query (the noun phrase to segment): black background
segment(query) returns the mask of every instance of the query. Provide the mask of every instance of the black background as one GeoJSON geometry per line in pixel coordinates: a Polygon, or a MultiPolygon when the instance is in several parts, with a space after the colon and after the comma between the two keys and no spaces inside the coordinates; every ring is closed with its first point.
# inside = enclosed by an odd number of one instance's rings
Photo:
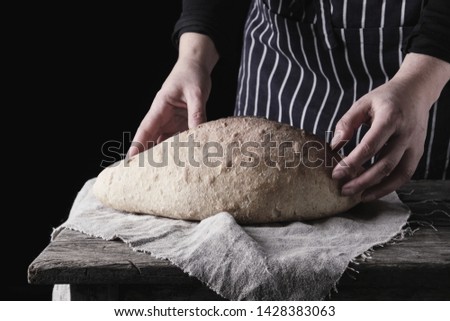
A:
{"type": "MultiPolygon", "coordinates": [[[[49,4],[35,3],[4,8],[4,27],[2,41],[2,123],[3,171],[2,218],[1,283],[0,300],[51,300],[51,286],[27,285],[27,267],[49,243],[52,230],[66,220],[73,201],[86,180],[94,177],[101,171],[102,145],[109,140],[121,141],[124,131],[133,134],[176,60],[178,52],[171,41],[173,27],[181,12],[181,0],[172,1],[122,2],[117,4],[69,3],[49,4]]],[[[208,120],[233,114],[239,58],[239,47],[234,56],[222,57],[212,74],[213,87],[207,106],[208,120]]],[[[233,15],[230,19],[230,25],[241,20],[233,15]]],[[[242,1],[243,13],[249,1],[242,1]]]]}
{"type": "MultiPolygon", "coordinates": [[[[153,1],[141,4],[122,2],[116,5],[66,4],[62,7],[57,5],[20,8],[11,8],[11,19],[7,29],[8,54],[7,65],[8,85],[4,86],[5,101],[3,106],[4,185],[9,191],[4,201],[11,206],[5,206],[3,229],[2,282],[1,300],[51,300],[51,286],[27,285],[27,267],[49,242],[52,230],[66,220],[76,194],[87,180],[97,175],[101,169],[102,154],[101,145],[109,140],[122,140],[122,132],[130,132],[132,136],[177,58],[177,50],[171,41],[173,27],[181,12],[181,1],[153,1]]],[[[209,120],[231,115],[234,107],[239,53],[234,56],[222,59],[213,72],[213,87],[207,107],[209,120]]]]}

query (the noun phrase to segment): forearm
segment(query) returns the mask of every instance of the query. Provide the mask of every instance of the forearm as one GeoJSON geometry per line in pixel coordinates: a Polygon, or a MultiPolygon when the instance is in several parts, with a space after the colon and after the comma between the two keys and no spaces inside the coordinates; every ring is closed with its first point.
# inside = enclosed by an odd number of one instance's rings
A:
{"type": "Polygon", "coordinates": [[[440,59],[428,55],[413,53],[406,54],[406,56],[399,70],[393,78],[393,82],[401,83],[409,87],[408,89],[420,94],[420,98],[424,100],[425,106],[430,107],[438,99],[443,88],[450,79],[450,63],[440,59]]]}
{"type": "Polygon", "coordinates": [[[198,33],[186,32],[181,35],[179,45],[179,60],[185,60],[191,63],[197,64],[206,69],[210,75],[219,58],[219,55],[215,46],[211,38],[205,35],[198,33]]]}
{"type": "Polygon", "coordinates": [[[405,43],[404,50],[405,54],[411,52],[424,54],[435,57],[450,63],[450,44],[449,40],[450,36],[450,1],[446,0],[428,0],[425,5],[421,13],[421,16],[419,21],[405,43]]]}
{"type": "Polygon", "coordinates": [[[241,44],[241,39],[248,8],[250,4],[251,0],[182,0],[182,12],[174,27],[172,38],[174,44],[178,49],[179,43],[179,39],[182,34],[189,32],[207,35],[214,42],[217,51],[221,57],[238,58],[241,44]]]}

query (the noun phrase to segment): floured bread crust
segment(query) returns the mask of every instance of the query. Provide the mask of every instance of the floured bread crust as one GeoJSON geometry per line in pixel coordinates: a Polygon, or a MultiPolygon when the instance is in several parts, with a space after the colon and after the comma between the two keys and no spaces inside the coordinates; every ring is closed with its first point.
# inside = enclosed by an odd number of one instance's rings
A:
{"type": "Polygon", "coordinates": [[[181,133],[128,160],[124,160],[104,169],[98,176],[93,188],[94,195],[106,205],[123,211],[161,216],[177,219],[201,220],[222,211],[229,212],[239,223],[250,224],[316,219],[330,216],[348,210],[360,201],[359,197],[340,197],[338,182],[331,179],[332,169],[340,159],[338,154],[331,151],[328,145],[316,136],[294,127],[257,117],[230,117],[208,122],[181,133]]]}

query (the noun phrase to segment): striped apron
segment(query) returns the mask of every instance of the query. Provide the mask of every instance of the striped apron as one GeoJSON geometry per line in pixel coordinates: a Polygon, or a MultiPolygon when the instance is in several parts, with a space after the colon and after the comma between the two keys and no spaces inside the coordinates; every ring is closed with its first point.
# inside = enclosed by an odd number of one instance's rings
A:
{"type": "MultiPolygon", "coordinates": [[[[354,102],[366,93],[388,81],[398,70],[403,58],[401,47],[404,41],[418,22],[423,5],[423,0],[252,0],[244,31],[244,41],[239,72],[235,115],[255,115],[289,124],[317,134],[328,141],[337,122],[354,102]]],[[[450,127],[450,84],[447,85],[439,99],[430,110],[428,132],[424,153],[413,178],[449,179],[450,127]]],[[[344,148],[343,153],[348,154],[361,139],[367,130],[367,126],[362,125],[353,139],[344,148]]]]}

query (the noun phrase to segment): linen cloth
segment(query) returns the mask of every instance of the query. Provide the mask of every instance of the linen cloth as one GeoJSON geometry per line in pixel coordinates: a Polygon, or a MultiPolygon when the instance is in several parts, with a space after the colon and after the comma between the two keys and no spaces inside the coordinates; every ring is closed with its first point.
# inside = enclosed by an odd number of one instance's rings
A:
{"type": "Polygon", "coordinates": [[[119,239],[128,244],[131,250],[145,252],[158,258],[167,259],[190,275],[195,277],[226,299],[233,300],[323,300],[336,285],[352,260],[376,246],[386,243],[403,232],[410,213],[408,207],[401,202],[395,192],[368,204],[360,204],[348,212],[329,218],[305,222],[280,223],[249,226],[239,225],[229,213],[224,212],[218,213],[200,222],[177,220],[149,215],[141,215],[121,212],[102,205],[91,192],[95,177],[87,181],[76,197],[67,220],[52,232],[53,240],[62,229],[70,229],[107,240],[119,239]]]}

